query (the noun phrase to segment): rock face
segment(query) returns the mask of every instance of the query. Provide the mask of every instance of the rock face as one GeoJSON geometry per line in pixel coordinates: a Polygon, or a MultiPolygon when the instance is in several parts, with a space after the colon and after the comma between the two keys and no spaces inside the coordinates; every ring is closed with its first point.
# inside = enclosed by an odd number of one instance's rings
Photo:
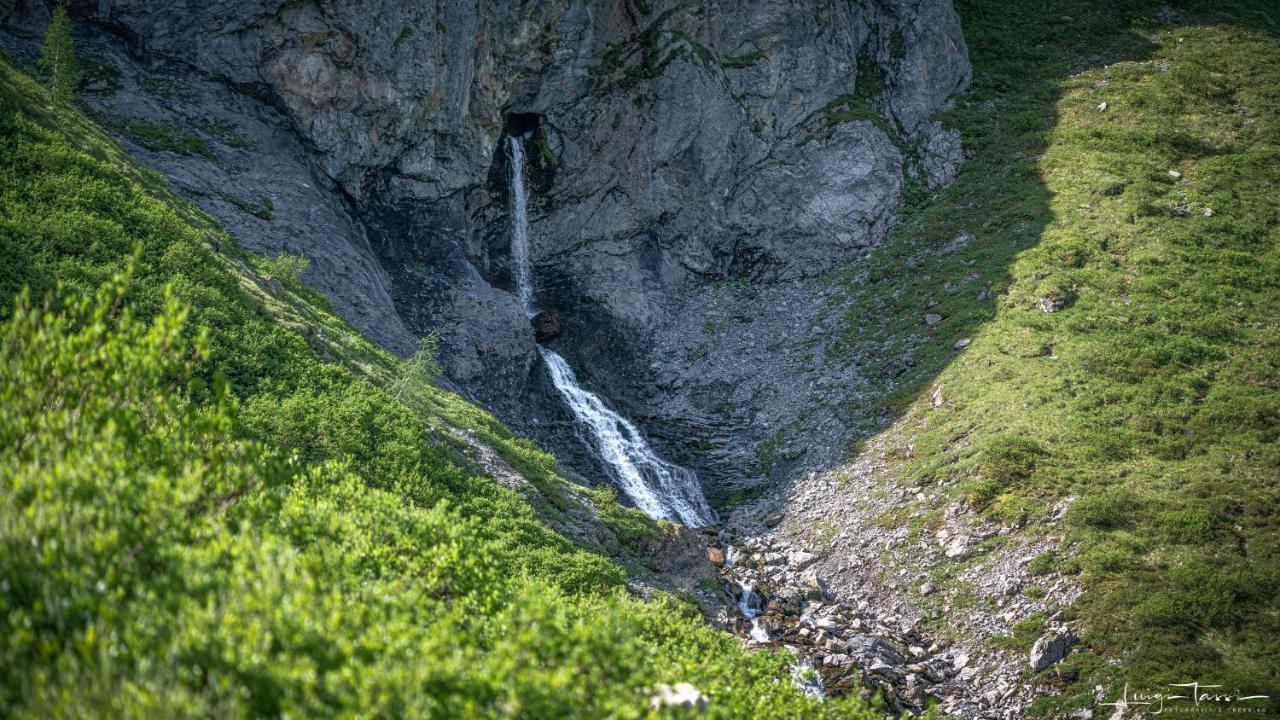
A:
{"type": "MultiPolygon", "coordinates": [[[[389,347],[407,353],[414,337],[440,331],[443,364],[450,379],[518,427],[552,442],[565,441],[563,413],[544,395],[529,320],[513,300],[508,235],[506,134],[528,136],[531,250],[540,308],[558,311],[558,336],[539,329],[587,380],[644,423],[659,445],[699,425],[729,427],[733,419],[649,392],[652,366],[688,321],[683,309],[716,284],[736,277],[756,286],[810,277],[853,260],[887,233],[907,181],[936,186],[951,180],[962,156],[959,138],[931,118],[970,77],[965,47],[950,0],[639,2],[633,0],[453,1],[426,4],[371,0],[359,4],[271,0],[77,0],[70,7],[87,34],[123,38],[140,73],[165,68],[200,85],[177,105],[129,81],[123,101],[105,94],[97,104],[126,117],[179,123],[211,138],[209,119],[242,127],[240,116],[257,118],[290,140],[216,151],[215,158],[145,157],[213,213],[252,249],[297,252],[314,260],[309,281],[334,298],[339,312],[389,347]],[[258,193],[275,199],[270,228],[230,211],[220,193],[255,202],[258,193]]],[[[706,451],[683,459],[712,477],[768,475],[748,447],[762,438],[715,430],[706,451]]],[[[10,33],[30,35],[48,9],[40,0],[0,0],[0,15],[10,33]]],[[[787,396],[776,384],[762,397],[787,396]]]]}
{"type": "Polygon", "coordinates": [[[1060,661],[1065,657],[1068,650],[1077,640],[1073,633],[1063,627],[1037,640],[1032,648],[1029,660],[1032,671],[1037,672],[1041,671],[1060,661]]]}

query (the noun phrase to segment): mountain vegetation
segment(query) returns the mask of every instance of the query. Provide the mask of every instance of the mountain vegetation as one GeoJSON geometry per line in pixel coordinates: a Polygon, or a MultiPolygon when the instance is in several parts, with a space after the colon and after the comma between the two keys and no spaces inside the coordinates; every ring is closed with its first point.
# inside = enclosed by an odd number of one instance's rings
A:
{"type": "MultiPolygon", "coordinates": [[[[1061,672],[1044,678],[1043,712],[1093,708],[1095,685],[1149,687],[1195,680],[1280,697],[1280,379],[1280,17],[1270,3],[1154,4],[966,0],[957,3],[976,73],[972,92],[948,115],[973,153],[955,184],[911,206],[890,240],[839,282],[855,299],[846,322],[850,355],[875,347],[919,349],[921,359],[878,409],[897,420],[883,438],[893,473],[925,487],[940,487],[1027,541],[1065,532],[1064,546],[1037,559],[1033,572],[1068,576],[1086,588],[1078,603],[1061,609],[1083,629],[1084,651],[1069,655],[1061,672]],[[938,314],[936,326],[920,323],[923,312],[938,314]],[[1071,506],[1061,520],[1054,511],[1065,498],[1071,506]]],[[[923,529],[940,526],[941,511],[924,508],[923,529]]]]}
{"type": "Polygon", "coordinates": [[[0,344],[0,625],[0,707],[8,717],[650,717],[649,697],[660,683],[693,682],[710,700],[710,717],[873,717],[854,700],[820,703],[786,683],[790,655],[748,652],[735,637],[709,628],[693,605],[666,593],[640,600],[625,590],[625,571],[596,548],[576,546],[548,528],[534,506],[594,505],[623,532],[662,533],[661,528],[605,493],[584,491],[557,476],[552,458],[502,429],[490,415],[431,385],[431,350],[405,365],[357,335],[297,280],[296,261],[251,257],[192,204],[176,199],[155,174],[137,166],[93,123],[7,63],[0,67],[0,284],[5,300],[0,344]],[[447,438],[460,429],[486,440],[540,487],[535,501],[472,469],[447,438]]]}
{"type": "MultiPolygon", "coordinates": [[[[441,336],[427,335],[406,359],[378,346],[338,316],[330,299],[306,284],[307,257],[251,254],[213,218],[124,151],[113,132],[147,150],[215,161],[215,137],[148,121],[111,119],[76,101],[82,78],[68,13],[56,7],[34,65],[0,58],[0,625],[0,717],[883,718],[870,694],[812,698],[793,682],[794,656],[783,648],[756,649],[710,624],[691,593],[660,590],[648,552],[681,532],[626,505],[609,489],[575,483],[557,459],[442,383],[441,336]],[[655,701],[664,686],[693,683],[707,706],[685,709],[655,701]]],[[[953,183],[933,189],[907,176],[894,229],[862,258],[798,283],[834,296],[836,343],[820,361],[861,368],[883,382],[849,410],[842,452],[876,456],[884,485],[914,489],[879,521],[927,547],[954,506],[1001,530],[981,550],[1043,543],[1025,573],[1080,589],[1073,601],[1021,619],[998,637],[966,637],[965,611],[977,603],[994,612],[1004,602],[971,594],[960,579],[982,556],[947,557],[929,571],[928,592],[907,589],[930,636],[1016,652],[1033,717],[1081,717],[1120,689],[1196,681],[1280,700],[1280,107],[1280,12],[1267,0],[1168,3],[1143,0],[956,0],[974,80],[937,118],[963,140],[965,161],[953,183]],[[1069,624],[1080,640],[1049,669],[1029,670],[1024,660],[1051,618],[1069,624]]],[[[832,104],[831,124],[894,122],[874,101],[892,78],[832,104]]],[[[258,203],[229,195],[252,222],[271,222],[280,208],[264,195],[258,203]]],[[[661,57],[643,52],[642,73],[618,83],[630,91],[662,75],[661,57]]],[[[727,70],[755,68],[769,53],[754,49],[724,59],[727,70]]],[[[846,528],[827,522],[804,530],[829,549],[846,528]]],[[[594,75],[628,74],[619,49],[594,75]]],[[[781,432],[758,448],[768,475],[781,432]]],[[[704,595],[733,600],[719,581],[704,577],[704,595]]],[[[743,278],[725,292],[754,293],[759,282],[743,278]]],[[[754,487],[732,503],[750,504],[771,491],[754,487]]],[[[552,165],[557,151],[540,135],[539,156],[552,165]]],[[[722,318],[705,335],[734,332],[722,318]]],[[[408,25],[393,46],[412,44],[408,25]]]]}

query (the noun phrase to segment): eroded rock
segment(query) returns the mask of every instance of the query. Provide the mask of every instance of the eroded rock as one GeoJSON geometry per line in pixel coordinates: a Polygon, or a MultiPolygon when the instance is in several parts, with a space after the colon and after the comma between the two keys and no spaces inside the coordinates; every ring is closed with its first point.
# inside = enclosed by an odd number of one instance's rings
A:
{"type": "Polygon", "coordinates": [[[1064,628],[1060,628],[1042,637],[1035,642],[1031,651],[1029,661],[1033,672],[1039,672],[1062,660],[1070,648],[1077,640],[1076,636],[1064,628]]]}

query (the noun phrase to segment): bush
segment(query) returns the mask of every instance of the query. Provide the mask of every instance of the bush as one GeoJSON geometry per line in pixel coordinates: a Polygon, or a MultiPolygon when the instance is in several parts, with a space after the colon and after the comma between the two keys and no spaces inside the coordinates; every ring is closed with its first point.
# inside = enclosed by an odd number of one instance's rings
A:
{"type": "Polygon", "coordinates": [[[398,401],[420,409],[425,405],[426,397],[434,388],[434,383],[441,373],[441,367],[438,361],[439,345],[439,336],[435,332],[420,339],[417,350],[408,358],[403,361],[390,388],[391,393],[398,401]]]}
{"type": "Polygon", "coordinates": [[[1037,463],[1048,454],[1039,443],[1023,435],[1006,434],[997,436],[988,443],[981,457],[980,468],[984,476],[1001,483],[1008,484],[1028,479],[1036,469],[1037,463]]]}
{"type": "MultiPolygon", "coordinates": [[[[706,717],[873,717],[855,700],[818,703],[784,682],[786,658],[750,651],[660,592],[649,602],[627,595],[621,567],[549,530],[522,494],[476,474],[438,435],[457,427],[490,443],[549,488],[566,486],[554,472],[554,460],[475,407],[434,387],[430,414],[397,401],[377,383],[395,367],[389,356],[366,350],[372,371],[357,378],[344,364],[319,361],[299,332],[279,325],[241,290],[254,281],[230,240],[190,207],[179,205],[95,132],[75,132],[79,149],[60,128],[86,123],[77,112],[59,107],[57,124],[25,113],[46,112],[31,84],[0,62],[0,173],[7,183],[0,197],[0,248],[14,261],[3,282],[58,288],[37,308],[26,291],[0,313],[0,607],[0,713],[8,717],[646,717],[648,689],[657,683],[693,682],[712,699],[706,717]]],[[[370,347],[305,293],[271,307],[295,323],[322,323],[342,347],[370,347]]]]}
{"type": "Polygon", "coordinates": [[[1142,511],[1136,507],[1137,501],[1133,494],[1125,489],[1113,487],[1095,495],[1084,497],[1075,502],[1068,511],[1067,516],[1069,520],[1078,525],[1104,529],[1113,529],[1128,525],[1134,517],[1142,511]]]}
{"type": "Polygon", "coordinates": [[[310,267],[310,260],[303,256],[286,253],[281,253],[274,258],[263,258],[258,260],[258,266],[260,273],[264,276],[273,277],[291,289],[298,290],[302,287],[301,277],[310,267]]]}

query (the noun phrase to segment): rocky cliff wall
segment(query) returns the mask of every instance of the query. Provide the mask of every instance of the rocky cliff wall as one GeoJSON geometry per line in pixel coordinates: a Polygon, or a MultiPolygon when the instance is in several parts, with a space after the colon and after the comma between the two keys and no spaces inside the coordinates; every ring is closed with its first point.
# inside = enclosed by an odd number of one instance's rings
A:
{"type": "MultiPolygon", "coordinates": [[[[533,203],[530,229],[540,305],[558,310],[562,334],[554,343],[586,377],[667,442],[663,449],[717,478],[767,475],[752,447],[763,439],[750,416],[727,416],[705,400],[707,382],[740,382],[742,357],[679,364],[666,355],[704,321],[708,293],[730,280],[761,289],[732,314],[772,313],[779,327],[813,312],[793,290],[777,290],[851,261],[889,230],[905,183],[945,184],[960,161],[960,140],[931,119],[970,78],[965,46],[949,0],[674,2],[552,0],[543,2],[369,0],[343,3],[273,0],[82,0],[71,5],[79,18],[122,39],[133,64],[187,74],[204,90],[183,97],[179,121],[201,133],[202,113],[241,127],[232,106],[290,135],[286,159],[262,143],[240,157],[233,193],[277,197],[272,227],[246,227],[236,235],[254,249],[282,248],[318,259],[308,279],[336,300],[340,312],[384,343],[404,352],[414,336],[439,331],[448,377],[516,425],[552,443],[567,439],[563,415],[543,392],[530,325],[510,293],[505,133],[528,133],[533,203]],[[311,179],[307,198],[287,195],[288,174],[311,179]],[[765,305],[776,291],[790,299],[778,308],[765,305]],[[668,392],[653,390],[659,369],[666,377],[668,392]]],[[[188,177],[196,201],[234,216],[204,180],[210,159],[157,155],[156,164],[171,177],[188,177]]],[[[756,411],[783,417],[795,408],[769,406],[791,380],[774,347],[751,347],[767,371],[756,411]]],[[[38,27],[43,5],[39,0],[0,0],[0,15],[11,32],[38,27]]],[[[146,83],[125,84],[153,108],[133,109],[139,118],[173,112],[174,99],[148,98],[146,83]]],[[[225,166],[220,146],[212,165],[225,166]]]]}

